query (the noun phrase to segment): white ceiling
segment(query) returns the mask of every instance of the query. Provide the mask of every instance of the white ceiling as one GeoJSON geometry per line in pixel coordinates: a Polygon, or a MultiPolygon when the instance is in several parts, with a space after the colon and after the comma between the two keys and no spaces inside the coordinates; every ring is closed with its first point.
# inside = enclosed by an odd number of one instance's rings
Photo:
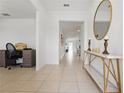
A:
{"type": "Polygon", "coordinates": [[[32,3],[31,4],[30,0],[0,0],[0,18],[33,18],[35,17],[36,10],[32,3]],[[6,17],[1,14],[2,13],[7,13],[11,15],[12,16],[8,16],[8,17],[6,15],[6,17]]]}
{"type": "Polygon", "coordinates": [[[52,11],[68,11],[66,10],[73,11],[86,11],[92,3],[93,0],[40,0],[41,2],[44,6],[45,7],[49,10],[52,11]],[[65,3],[69,3],[70,5],[70,7],[63,7],[64,2],[65,3]]]}
{"type": "Polygon", "coordinates": [[[81,30],[82,25],[83,27],[83,22],[79,22],[67,21],[61,21],[60,24],[60,30],[61,30],[63,34],[66,39],[70,38],[79,37],[81,30]],[[76,31],[79,30],[80,30],[80,32],[76,31]]]}

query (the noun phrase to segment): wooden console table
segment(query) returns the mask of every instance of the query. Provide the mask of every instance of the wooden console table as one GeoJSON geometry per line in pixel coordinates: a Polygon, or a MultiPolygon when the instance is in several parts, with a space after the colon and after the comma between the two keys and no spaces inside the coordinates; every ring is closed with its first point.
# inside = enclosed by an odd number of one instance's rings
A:
{"type": "Polygon", "coordinates": [[[119,61],[122,60],[122,57],[109,54],[109,55],[102,54],[89,51],[84,51],[83,67],[88,73],[95,82],[100,89],[103,93],[121,93],[121,87],[120,74],[120,70],[119,61]],[[103,65],[103,74],[99,74],[101,73],[99,72],[92,67],[94,66],[91,66],[91,63],[95,62],[94,60],[97,58],[99,58],[103,61],[101,61],[103,65]],[[112,83],[109,78],[110,76],[110,74],[115,82],[115,84],[112,83]],[[117,63],[116,64],[116,65],[113,64],[117,63]]]}

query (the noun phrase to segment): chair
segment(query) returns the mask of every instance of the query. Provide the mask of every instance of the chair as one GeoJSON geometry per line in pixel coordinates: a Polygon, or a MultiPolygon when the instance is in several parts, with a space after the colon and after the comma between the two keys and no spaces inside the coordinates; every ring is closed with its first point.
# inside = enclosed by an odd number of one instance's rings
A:
{"type": "MultiPolygon", "coordinates": [[[[12,68],[9,66],[13,65],[16,65],[14,66],[18,65],[16,62],[16,61],[18,58],[22,58],[22,51],[17,51],[13,44],[11,43],[7,43],[6,46],[6,55],[7,59],[6,64],[6,69],[8,65],[9,67],[8,69],[10,70],[12,68]]],[[[21,66],[22,68],[22,65],[21,66]]]]}

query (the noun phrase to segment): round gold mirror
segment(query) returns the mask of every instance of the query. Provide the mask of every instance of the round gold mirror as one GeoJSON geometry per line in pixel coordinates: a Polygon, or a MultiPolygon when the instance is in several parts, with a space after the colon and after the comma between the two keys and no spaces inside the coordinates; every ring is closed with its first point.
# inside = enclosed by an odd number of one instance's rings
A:
{"type": "Polygon", "coordinates": [[[94,30],[94,34],[97,40],[99,40],[103,39],[106,35],[109,29],[111,23],[112,17],[112,5],[110,1],[108,0],[103,0],[99,5],[97,8],[97,9],[95,13],[94,20],[94,24],[93,28],[94,30]]]}

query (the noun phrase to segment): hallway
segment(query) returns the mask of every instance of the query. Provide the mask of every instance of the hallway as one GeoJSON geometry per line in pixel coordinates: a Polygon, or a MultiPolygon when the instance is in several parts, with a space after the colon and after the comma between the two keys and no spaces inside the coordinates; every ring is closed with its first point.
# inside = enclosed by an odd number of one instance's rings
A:
{"type": "Polygon", "coordinates": [[[82,67],[80,58],[75,55],[74,55],[69,52],[68,52],[60,63],[60,65],[47,65],[43,67],[43,68],[36,72],[35,73],[34,68],[13,68],[12,70],[8,70],[4,68],[0,68],[0,93],[99,93],[99,91],[96,86],[84,70],[82,70],[81,65],[82,67]]]}

